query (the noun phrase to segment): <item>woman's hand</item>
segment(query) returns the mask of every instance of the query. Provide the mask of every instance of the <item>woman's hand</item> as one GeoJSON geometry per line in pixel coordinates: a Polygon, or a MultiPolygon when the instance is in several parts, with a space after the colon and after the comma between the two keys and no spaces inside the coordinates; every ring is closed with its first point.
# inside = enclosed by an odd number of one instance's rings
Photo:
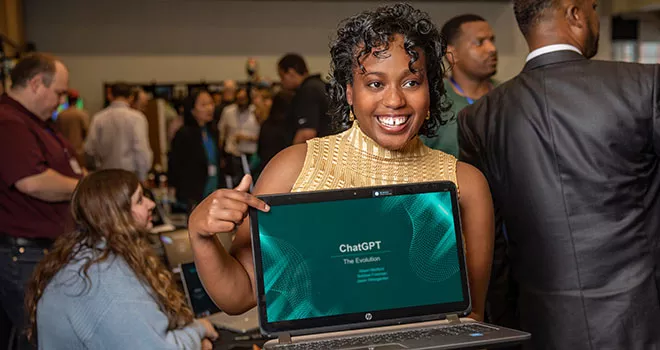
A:
{"type": "Polygon", "coordinates": [[[207,340],[213,341],[217,339],[219,335],[212,323],[208,320],[203,318],[196,320],[204,326],[205,330],[205,340],[209,339],[207,340]]]}
{"type": "Polygon", "coordinates": [[[202,201],[193,211],[190,216],[188,226],[197,234],[204,237],[211,237],[218,233],[232,232],[238,226],[242,223],[248,213],[248,208],[252,207],[265,212],[269,211],[270,207],[264,202],[248,192],[252,181],[251,175],[245,175],[239,185],[234,189],[221,189],[214,192],[202,201]]]}

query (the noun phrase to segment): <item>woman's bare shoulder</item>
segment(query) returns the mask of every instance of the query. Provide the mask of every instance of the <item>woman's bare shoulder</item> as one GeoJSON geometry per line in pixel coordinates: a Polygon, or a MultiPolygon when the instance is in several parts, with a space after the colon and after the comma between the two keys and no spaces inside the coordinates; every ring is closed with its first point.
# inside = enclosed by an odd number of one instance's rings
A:
{"type": "Polygon", "coordinates": [[[264,194],[287,193],[291,191],[303,167],[307,153],[307,145],[303,143],[291,146],[278,153],[265,167],[258,180],[254,190],[254,194],[264,194]]]}
{"type": "Polygon", "coordinates": [[[457,161],[456,172],[458,186],[459,186],[462,199],[480,198],[486,195],[490,198],[490,192],[488,184],[483,174],[475,167],[465,162],[457,161]]]}

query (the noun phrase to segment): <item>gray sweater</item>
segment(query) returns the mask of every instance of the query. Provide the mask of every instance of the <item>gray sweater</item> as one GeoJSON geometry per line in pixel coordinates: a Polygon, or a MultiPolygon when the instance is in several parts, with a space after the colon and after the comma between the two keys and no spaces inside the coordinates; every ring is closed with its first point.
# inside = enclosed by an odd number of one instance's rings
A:
{"type": "Polygon", "coordinates": [[[91,279],[91,287],[86,289],[83,277],[78,274],[79,268],[84,262],[81,257],[90,256],[89,249],[57,273],[45,290],[37,308],[37,337],[40,350],[65,349],[71,350],[82,349],[200,349],[205,333],[203,325],[196,321],[188,326],[180,329],[167,331],[168,321],[167,317],[161,310],[148,285],[141,283],[123,258],[111,255],[105,262],[92,265],[88,272],[91,279]]]}

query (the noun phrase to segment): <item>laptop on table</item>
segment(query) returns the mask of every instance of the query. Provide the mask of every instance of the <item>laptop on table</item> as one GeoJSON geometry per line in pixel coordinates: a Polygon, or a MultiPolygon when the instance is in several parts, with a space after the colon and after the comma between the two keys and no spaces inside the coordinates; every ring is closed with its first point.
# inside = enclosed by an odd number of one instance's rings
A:
{"type": "Polygon", "coordinates": [[[229,315],[221,311],[207,294],[197,273],[195,263],[184,263],[180,265],[181,280],[182,280],[187,301],[194,314],[195,318],[206,318],[216,327],[240,334],[245,334],[254,332],[259,329],[258,316],[255,308],[252,309],[241,315],[229,315]]]}
{"type": "Polygon", "coordinates": [[[406,349],[446,349],[505,346],[523,342],[532,336],[528,333],[487,324],[464,318],[471,313],[471,307],[456,188],[452,182],[435,182],[391,186],[260,196],[272,208],[267,214],[250,208],[251,230],[257,289],[257,306],[262,333],[278,339],[265,343],[265,349],[360,349],[383,350],[406,349]]]}

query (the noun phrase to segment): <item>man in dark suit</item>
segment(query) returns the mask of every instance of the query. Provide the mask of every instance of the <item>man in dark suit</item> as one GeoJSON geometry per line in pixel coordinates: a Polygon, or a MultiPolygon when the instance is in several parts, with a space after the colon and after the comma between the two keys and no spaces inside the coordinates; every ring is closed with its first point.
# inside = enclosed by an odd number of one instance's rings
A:
{"type": "Polygon", "coordinates": [[[519,308],[521,328],[532,333],[531,349],[660,349],[660,316],[658,254],[660,227],[660,74],[658,66],[588,60],[597,52],[599,25],[595,0],[514,0],[515,15],[531,51],[524,69],[518,76],[494,90],[459,115],[460,158],[480,168],[488,179],[495,203],[504,221],[514,278],[519,285],[519,308]]]}

